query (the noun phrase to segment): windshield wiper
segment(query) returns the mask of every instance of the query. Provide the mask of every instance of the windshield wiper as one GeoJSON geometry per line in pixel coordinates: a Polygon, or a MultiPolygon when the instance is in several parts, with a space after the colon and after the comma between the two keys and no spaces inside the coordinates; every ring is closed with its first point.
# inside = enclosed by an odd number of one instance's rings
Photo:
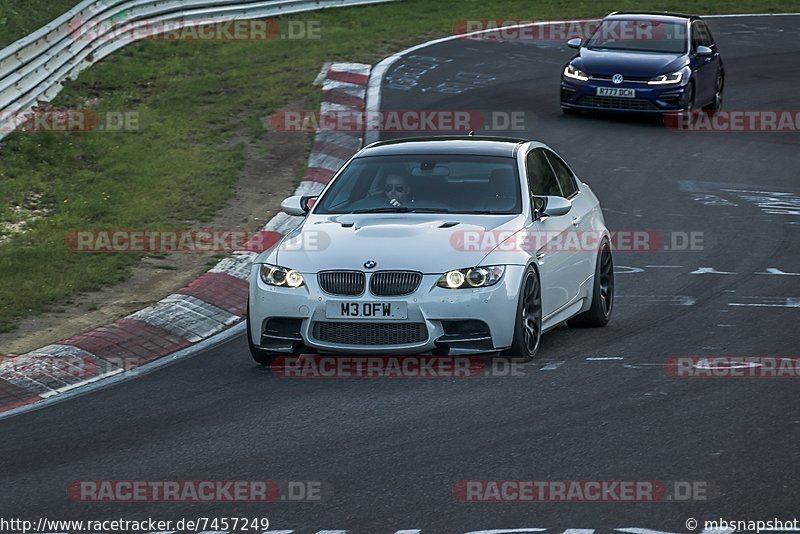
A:
{"type": "Polygon", "coordinates": [[[355,210],[349,213],[355,214],[378,213],[450,213],[450,210],[439,208],[412,208],[404,206],[399,206],[397,207],[386,207],[355,210]]]}

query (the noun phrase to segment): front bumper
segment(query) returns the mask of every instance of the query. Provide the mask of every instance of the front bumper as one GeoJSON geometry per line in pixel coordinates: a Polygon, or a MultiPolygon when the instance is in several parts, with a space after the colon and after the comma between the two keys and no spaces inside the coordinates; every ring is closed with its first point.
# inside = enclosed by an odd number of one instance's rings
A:
{"type": "Polygon", "coordinates": [[[253,345],[266,350],[295,354],[304,351],[324,353],[369,354],[477,354],[504,349],[512,344],[519,290],[524,270],[523,266],[507,266],[502,279],[495,285],[485,288],[450,290],[437,287],[438,274],[424,275],[419,288],[412,294],[400,297],[373,296],[369,291],[369,273],[367,273],[367,289],[362,296],[334,296],[322,291],[314,274],[304,274],[305,285],[297,289],[269,286],[260,281],[257,264],[251,272],[249,314],[253,345]],[[407,319],[329,319],[326,315],[327,302],[379,302],[402,301],[407,303],[407,319]],[[381,342],[372,342],[379,337],[381,342]]]}
{"type": "Polygon", "coordinates": [[[687,83],[676,85],[654,86],[643,83],[630,82],[626,81],[616,85],[612,81],[590,79],[585,82],[568,79],[562,76],[560,101],[562,108],[617,112],[656,113],[673,113],[683,111],[687,108],[686,91],[687,83]],[[597,96],[597,89],[601,87],[632,89],[636,91],[636,98],[597,96]]]}

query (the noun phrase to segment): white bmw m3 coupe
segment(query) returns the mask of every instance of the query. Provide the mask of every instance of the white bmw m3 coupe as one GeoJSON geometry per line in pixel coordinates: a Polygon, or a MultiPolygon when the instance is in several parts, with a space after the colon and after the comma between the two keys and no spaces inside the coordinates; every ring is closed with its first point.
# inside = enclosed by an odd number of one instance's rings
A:
{"type": "Polygon", "coordinates": [[[610,237],[596,196],[551,149],[541,143],[516,139],[469,136],[407,139],[374,143],[361,150],[339,170],[318,196],[290,197],[281,204],[286,214],[304,216],[302,222],[273,247],[257,256],[250,278],[247,326],[251,354],[258,363],[269,364],[274,357],[319,353],[394,355],[411,354],[454,355],[496,353],[526,361],[536,356],[542,333],[565,321],[572,326],[605,326],[611,317],[614,297],[613,264],[610,237]]]}

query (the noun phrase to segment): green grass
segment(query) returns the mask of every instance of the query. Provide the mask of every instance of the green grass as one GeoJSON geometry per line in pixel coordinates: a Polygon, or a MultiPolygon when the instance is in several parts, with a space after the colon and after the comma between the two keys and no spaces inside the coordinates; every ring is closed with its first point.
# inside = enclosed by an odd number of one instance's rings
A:
{"type": "Polygon", "coordinates": [[[79,0],[0,0],[0,49],[43,26],[75,6],[79,0]]]}
{"type": "MultiPolygon", "coordinates": [[[[320,20],[322,36],[319,40],[220,43],[147,41],[133,44],[85,72],[58,97],[54,105],[66,107],[88,106],[97,111],[137,111],[141,120],[138,132],[56,134],[52,133],[16,133],[0,145],[0,221],[13,221],[17,216],[11,207],[24,205],[31,194],[38,194],[52,215],[30,223],[30,230],[0,247],[0,331],[10,330],[21,316],[36,313],[79,292],[126,279],[139,254],[73,254],[63,245],[64,232],[71,229],[174,228],[209,219],[228,199],[244,164],[244,142],[261,136],[261,118],[292,102],[305,101],[313,110],[319,103],[319,88],[311,84],[326,59],[374,63],[386,55],[429,38],[451,34],[455,22],[466,19],[547,19],[602,16],[613,9],[658,9],[707,13],[793,10],[793,0],[632,1],[554,0],[534,2],[519,0],[412,0],[383,5],[322,11],[295,15],[294,20],[320,20]]],[[[22,1],[13,10],[4,9],[1,15],[21,28],[22,1]]],[[[52,0],[25,0],[25,7],[57,4],[52,0]]]]}

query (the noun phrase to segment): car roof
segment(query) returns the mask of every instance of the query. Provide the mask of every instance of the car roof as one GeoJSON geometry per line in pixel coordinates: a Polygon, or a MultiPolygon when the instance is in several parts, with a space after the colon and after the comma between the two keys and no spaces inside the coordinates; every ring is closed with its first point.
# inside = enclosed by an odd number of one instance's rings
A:
{"type": "Polygon", "coordinates": [[[530,141],[525,139],[485,136],[436,136],[428,137],[405,138],[374,143],[364,148],[358,153],[358,157],[365,157],[395,155],[434,154],[440,155],[455,154],[461,154],[508,157],[515,157],[520,146],[530,141]]]}
{"type": "Polygon", "coordinates": [[[663,22],[674,22],[683,21],[683,22],[700,19],[700,16],[661,11],[617,11],[609,14],[606,18],[620,18],[638,20],[643,20],[663,22]]]}

